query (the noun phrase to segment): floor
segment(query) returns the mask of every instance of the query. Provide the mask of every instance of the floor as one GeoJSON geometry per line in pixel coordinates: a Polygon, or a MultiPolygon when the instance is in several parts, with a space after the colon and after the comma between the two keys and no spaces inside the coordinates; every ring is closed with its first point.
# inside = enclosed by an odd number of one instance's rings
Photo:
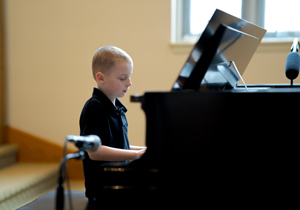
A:
{"type": "MultiPolygon", "coordinates": [[[[70,187],[71,189],[69,190],[78,191],[85,191],[84,180],[74,180],[70,181],[70,187]]],[[[43,193],[35,198],[23,204],[22,206],[26,204],[31,202],[37,198],[47,193],[46,191],[45,193],[43,193]]],[[[68,186],[68,185],[65,181],[64,183],[64,191],[66,192],[68,189],[69,191],[68,186]]],[[[52,191],[56,191],[58,189],[55,187],[51,189],[48,192],[52,191]]]]}
{"type": "MultiPolygon", "coordinates": [[[[70,188],[71,188],[70,190],[73,191],[85,191],[84,180],[71,180],[70,183],[70,188]]],[[[68,185],[65,181],[64,184],[64,191],[68,191],[68,189],[69,191],[68,185]]],[[[49,190],[48,192],[52,191],[56,191],[57,189],[56,185],[55,187],[49,190]]],[[[44,192],[43,194],[45,194],[44,192]]]]}

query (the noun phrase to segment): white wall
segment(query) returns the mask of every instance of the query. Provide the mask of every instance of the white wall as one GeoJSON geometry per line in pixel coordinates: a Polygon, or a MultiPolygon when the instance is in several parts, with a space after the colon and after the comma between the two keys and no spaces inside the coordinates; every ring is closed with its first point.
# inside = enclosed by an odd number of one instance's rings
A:
{"type": "MultiPolygon", "coordinates": [[[[8,85],[8,125],[58,144],[62,145],[65,137],[70,134],[79,134],[79,116],[83,105],[92,93],[92,89],[95,85],[91,71],[91,59],[96,49],[104,45],[115,45],[127,51],[134,60],[134,73],[132,77],[133,85],[127,95],[121,100],[129,110],[127,116],[129,123],[129,137],[131,144],[144,145],[145,137],[145,117],[140,104],[129,102],[130,95],[139,94],[152,90],[169,91],[189,53],[175,53],[170,46],[171,16],[171,0],[163,0],[53,0],[49,1],[33,0],[6,0],[7,61],[8,85]]],[[[284,72],[285,60],[290,47],[290,43],[278,47],[262,46],[254,56],[246,71],[244,80],[249,83],[266,83],[289,82],[285,79],[284,72]]]]}

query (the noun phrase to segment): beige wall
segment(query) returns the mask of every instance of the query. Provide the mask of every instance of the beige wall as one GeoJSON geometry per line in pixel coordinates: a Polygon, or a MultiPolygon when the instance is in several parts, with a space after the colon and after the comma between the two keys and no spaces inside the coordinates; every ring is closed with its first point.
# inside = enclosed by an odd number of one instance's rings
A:
{"type": "MultiPolygon", "coordinates": [[[[134,61],[134,73],[132,77],[133,85],[127,95],[121,100],[129,110],[127,116],[129,123],[129,136],[131,144],[144,145],[145,137],[145,117],[140,104],[129,102],[130,95],[139,94],[152,90],[169,91],[178,73],[188,56],[188,52],[175,53],[170,46],[171,6],[170,0],[60,0],[43,1],[39,0],[6,0],[7,64],[7,81],[8,101],[7,124],[15,128],[62,145],[67,134],[79,134],[79,117],[82,107],[87,99],[91,96],[95,83],[92,78],[91,69],[91,59],[95,50],[104,45],[115,45],[127,51],[132,57],[134,61]]],[[[275,46],[263,45],[255,55],[248,67],[244,79],[249,83],[272,83],[289,82],[285,79],[284,72],[285,59],[290,47],[290,43],[275,46]]]]}

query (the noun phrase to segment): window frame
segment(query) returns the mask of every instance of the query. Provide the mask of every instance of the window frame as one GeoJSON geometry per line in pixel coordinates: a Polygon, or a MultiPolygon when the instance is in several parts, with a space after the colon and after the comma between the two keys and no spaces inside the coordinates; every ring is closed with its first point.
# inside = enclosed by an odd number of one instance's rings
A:
{"type": "MultiPolygon", "coordinates": [[[[198,39],[200,35],[193,35],[189,34],[190,28],[189,19],[190,17],[189,12],[190,0],[171,0],[171,16],[172,20],[171,31],[171,43],[195,43],[198,39]]],[[[265,0],[242,0],[242,16],[241,18],[246,20],[259,26],[264,28],[265,16],[265,0]]],[[[263,42],[288,42],[292,41],[296,37],[300,37],[300,31],[287,31],[285,32],[267,32],[262,41],[263,42]]]]}

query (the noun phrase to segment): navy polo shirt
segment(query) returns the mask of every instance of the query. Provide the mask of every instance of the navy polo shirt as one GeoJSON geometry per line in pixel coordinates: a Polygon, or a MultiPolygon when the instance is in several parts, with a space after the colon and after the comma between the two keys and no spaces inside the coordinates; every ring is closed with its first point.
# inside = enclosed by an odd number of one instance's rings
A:
{"type": "MultiPolygon", "coordinates": [[[[127,112],[126,107],[116,98],[115,107],[107,96],[97,88],[94,88],[93,94],[91,98],[86,102],[82,110],[80,118],[80,136],[91,135],[97,135],[101,138],[102,145],[123,149],[130,149],[127,131],[128,131],[128,125],[125,113],[127,112]]],[[[97,189],[94,189],[95,183],[99,181],[99,175],[97,175],[97,168],[104,163],[109,163],[104,161],[95,161],[90,159],[86,152],[86,157],[83,161],[83,166],[85,178],[86,196],[89,198],[95,197],[97,189]]]]}

